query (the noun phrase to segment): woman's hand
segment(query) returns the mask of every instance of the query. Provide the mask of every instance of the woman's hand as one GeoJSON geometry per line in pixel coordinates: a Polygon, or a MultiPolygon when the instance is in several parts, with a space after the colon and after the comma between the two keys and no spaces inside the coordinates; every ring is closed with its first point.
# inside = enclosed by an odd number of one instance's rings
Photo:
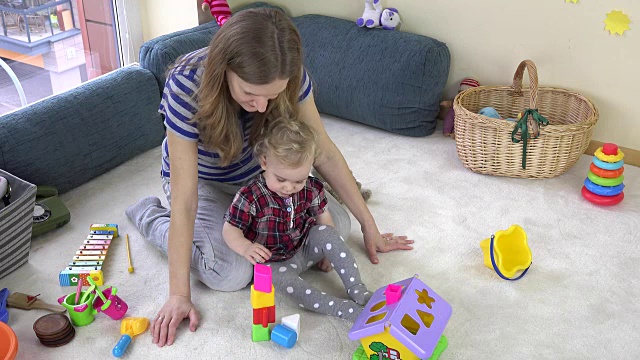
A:
{"type": "Polygon", "coordinates": [[[244,257],[254,265],[257,263],[263,263],[267,261],[267,260],[271,258],[271,252],[266,248],[262,245],[257,243],[249,243],[245,248],[242,254],[243,258],[244,257]]]}
{"type": "Polygon", "coordinates": [[[363,229],[364,241],[370,261],[374,264],[378,264],[379,260],[377,256],[377,252],[381,252],[384,253],[396,250],[410,250],[414,248],[408,244],[413,244],[414,240],[407,239],[407,236],[395,236],[391,233],[380,234],[378,229],[374,228],[369,230],[363,229]]]}
{"type": "Polygon", "coordinates": [[[190,328],[192,332],[196,331],[199,323],[199,313],[191,301],[187,296],[173,295],[167,301],[158,313],[155,319],[152,321],[150,330],[153,338],[153,343],[161,347],[165,345],[172,345],[174,341],[177,328],[184,318],[189,318],[190,328]]]}

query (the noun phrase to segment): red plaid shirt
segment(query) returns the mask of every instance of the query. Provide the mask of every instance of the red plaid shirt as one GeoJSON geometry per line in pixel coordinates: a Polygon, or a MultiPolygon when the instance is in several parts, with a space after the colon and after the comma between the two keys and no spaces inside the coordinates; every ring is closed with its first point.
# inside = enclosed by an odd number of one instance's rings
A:
{"type": "Polygon", "coordinates": [[[262,172],[248,185],[240,189],[224,217],[226,222],[242,230],[245,237],[252,242],[256,242],[264,246],[271,252],[273,256],[266,262],[282,261],[292,258],[305,241],[310,228],[316,224],[315,217],[325,212],[327,201],[323,188],[323,184],[317,179],[310,176],[303,189],[291,196],[293,212],[293,226],[291,226],[291,214],[288,209],[285,199],[268,189],[262,172]]]}

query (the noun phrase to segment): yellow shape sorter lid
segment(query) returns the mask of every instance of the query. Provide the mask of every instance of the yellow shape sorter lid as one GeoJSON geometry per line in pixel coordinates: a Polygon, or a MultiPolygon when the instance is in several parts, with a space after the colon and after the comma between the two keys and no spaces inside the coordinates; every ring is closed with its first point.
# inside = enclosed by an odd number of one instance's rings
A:
{"type": "Polygon", "coordinates": [[[509,229],[497,231],[494,235],[494,242],[493,251],[497,269],[494,268],[491,260],[490,245],[491,239],[486,239],[480,242],[480,246],[484,254],[484,264],[488,267],[495,270],[504,277],[512,278],[518,271],[526,271],[532,263],[532,254],[527,242],[527,233],[518,225],[512,225],[509,229]]]}

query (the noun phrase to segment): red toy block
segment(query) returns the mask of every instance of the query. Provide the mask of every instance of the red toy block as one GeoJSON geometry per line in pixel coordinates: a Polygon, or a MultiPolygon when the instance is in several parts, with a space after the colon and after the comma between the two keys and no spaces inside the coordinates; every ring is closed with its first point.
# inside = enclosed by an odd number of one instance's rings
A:
{"type": "Polygon", "coordinates": [[[267,327],[271,323],[275,323],[276,316],[275,315],[275,305],[270,307],[266,307],[255,309],[253,309],[253,325],[261,324],[263,327],[267,327]]]}

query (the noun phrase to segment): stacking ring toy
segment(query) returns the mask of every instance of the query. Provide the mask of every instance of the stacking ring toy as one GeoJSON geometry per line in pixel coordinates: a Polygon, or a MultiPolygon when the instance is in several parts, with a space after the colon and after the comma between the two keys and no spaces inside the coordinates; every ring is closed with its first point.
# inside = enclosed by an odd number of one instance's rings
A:
{"type": "Polygon", "coordinates": [[[619,177],[613,178],[603,178],[596,175],[590,171],[589,171],[587,175],[588,178],[594,183],[601,186],[610,186],[608,187],[616,186],[620,184],[624,181],[624,175],[620,175],[619,177]]]}
{"type": "Polygon", "coordinates": [[[611,163],[603,161],[602,161],[595,156],[593,158],[593,164],[594,164],[598,167],[605,170],[616,170],[621,168],[624,166],[624,162],[622,160],[620,161],[615,162],[611,163]]]}
{"type": "Polygon", "coordinates": [[[624,198],[624,192],[619,193],[618,195],[610,196],[603,196],[595,194],[590,192],[584,185],[581,192],[584,198],[589,201],[597,205],[606,206],[610,206],[615,205],[621,202],[624,198]]]}
{"type": "Polygon", "coordinates": [[[591,163],[590,167],[590,171],[596,175],[603,178],[614,178],[618,177],[624,173],[624,167],[619,168],[621,169],[613,170],[607,170],[600,168],[593,163],[591,163]]]}
{"type": "Polygon", "coordinates": [[[612,163],[615,162],[622,160],[624,157],[624,153],[620,150],[617,151],[619,152],[615,155],[605,155],[602,151],[602,146],[595,151],[595,156],[599,159],[603,161],[612,163]]]}
{"type": "Polygon", "coordinates": [[[588,177],[584,182],[584,185],[588,190],[597,195],[606,196],[614,196],[622,192],[625,186],[622,184],[616,186],[610,187],[604,186],[600,186],[592,182],[588,177]]]}

